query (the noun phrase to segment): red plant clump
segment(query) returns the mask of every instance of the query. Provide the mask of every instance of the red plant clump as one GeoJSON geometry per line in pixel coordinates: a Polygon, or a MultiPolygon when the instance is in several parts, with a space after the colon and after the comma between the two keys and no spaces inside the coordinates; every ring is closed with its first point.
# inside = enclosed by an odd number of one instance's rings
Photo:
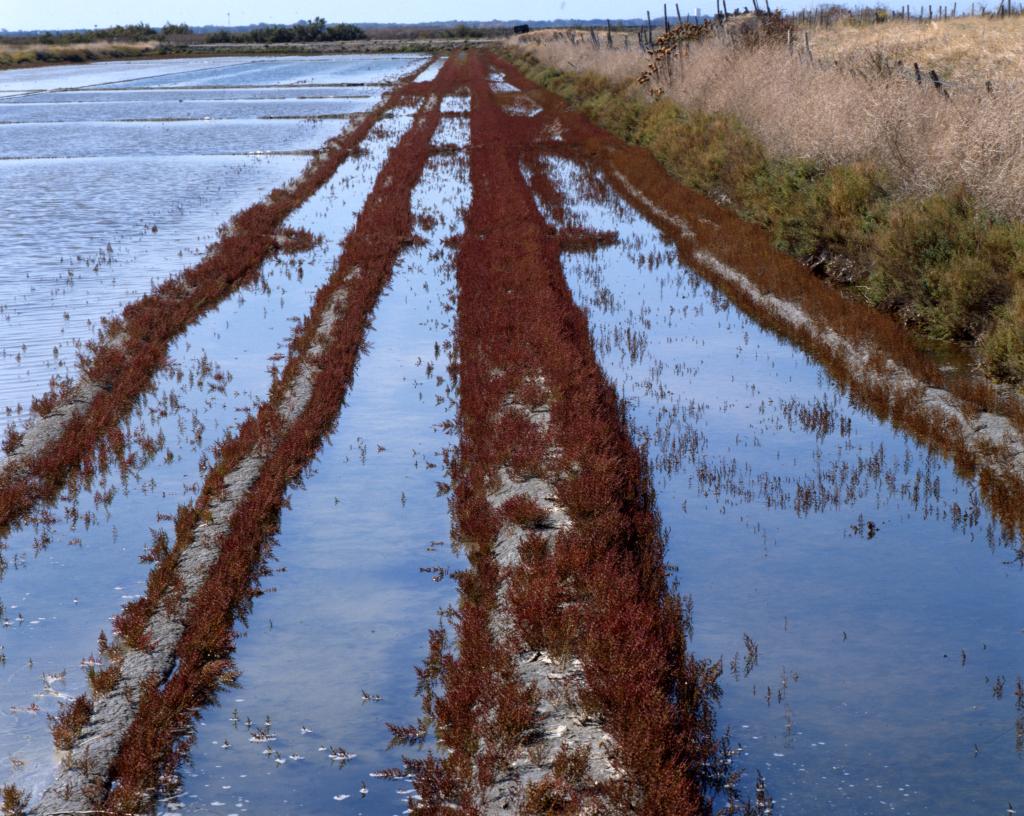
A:
{"type": "MultiPolygon", "coordinates": [[[[716,762],[713,703],[717,696],[716,671],[687,654],[682,603],[669,588],[663,561],[663,544],[645,459],[633,443],[617,397],[597,365],[584,313],[575,305],[561,269],[559,235],[544,222],[520,167],[552,120],[545,110],[533,118],[509,116],[490,92],[487,56],[470,52],[472,202],[456,261],[459,291],[457,332],[460,448],[451,469],[456,534],[462,537],[472,568],[460,577],[461,602],[453,629],[457,654],[447,651],[434,660],[439,688],[425,702],[448,754],[415,764],[421,812],[440,813],[453,805],[473,813],[489,780],[494,780],[526,738],[530,725],[521,706],[534,690],[508,671],[522,646],[580,657],[586,675],[580,703],[599,718],[616,743],[614,754],[623,778],[603,783],[601,796],[623,809],[644,814],[702,814],[710,811],[708,767],[716,762]],[[572,524],[557,534],[550,550],[545,539],[528,535],[520,546],[521,564],[502,570],[492,552],[502,522],[542,524],[537,502],[511,501],[495,509],[488,501],[503,473],[519,478],[540,477],[556,486],[558,502],[570,513],[572,524]],[[517,632],[504,638],[489,626],[504,581],[517,632]],[[549,407],[549,423],[534,423],[525,412],[508,406],[522,393],[549,407]],[[511,696],[521,702],[509,712],[499,704],[511,696]]],[[[529,807],[568,806],[580,795],[565,757],[555,774],[526,793],[529,807]]]]}
{"type": "MultiPolygon", "coordinates": [[[[261,576],[288,487],[298,480],[333,427],[353,376],[373,311],[400,253],[411,241],[414,225],[409,201],[431,150],[430,142],[440,120],[439,106],[427,103],[396,147],[392,150],[326,284],[319,291],[309,317],[296,329],[287,364],[258,411],[216,447],[216,458],[196,503],[179,508],[173,548],[155,540],[151,553],[156,559],[144,597],[126,609],[116,624],[123,636],[139,631],[138,621],[174,600],[175,564],[224,486],[224,476],[255,451],[266,456],[255,481],[232,514],[227,531],[218,542],[219,556],[190,605],[183,634],[175,648],[175,669],[168,678],[151,677],[141,693],[138,708],[106,780],[105,812],[133,812],[146,802],[162,771],[174,768],[185,757],[191,743],[189,724],[198,708],[213,699],[218,689],[237,675],[231,662],[235,620],[249,608],[261,576]],[[286,423],[280,410],[291,383],[307,361],[316,364],[311,397],[297,417],[286,423]],[[344,291],[345,301],[315,359],[308,360],[319,326],[339,291],[344,291]]],[[[448,82],[453,69],[445,69],[433,82],[421,84],[417,101],[427,100],[448,82]]]]}
{"type": "Polygon", "coordinates": [[[599,231],[579,226],[568,226],[560,230],[559,235],[560,245],[563,252],[581,252],[594,253],[597,249],[614,244],[618,239],[618,234],[614,231],[599,231]]]}
{"type": "MultiPolygon", "coordinates": [[[[286,218],[334,175],[340,165],[355,152],[376,121],[389,109],[408,99],[406,83],[400,84],[392,95],[347,132],[328,141],[294,184],[275,189],[265,198],[234,216],[200,262],[154,288],[150,293],[126,306],[119,317],[105,322],[100,340],[89,344],[89,353],[81,360],[81,381],[99,386],[85,410],[70,419],[59,434],[40,451],[0,470],[0,535],[25,516],[37,502],[53,498],[74,469],[87,465],[89,454],[98,449],[166,362],[167,349],[176,336],[233,292],[256,277],[265,258],[276,251],[288,251],[289,238],[282,247],[282,225],[286,218]]],[[[72,390],[70,382],[54,383],[50,392],[34,402],[43,411],[50,411],[67,400],[72,390]]],[[[20,438],[8,439],[12,451],[20,438]]]]}

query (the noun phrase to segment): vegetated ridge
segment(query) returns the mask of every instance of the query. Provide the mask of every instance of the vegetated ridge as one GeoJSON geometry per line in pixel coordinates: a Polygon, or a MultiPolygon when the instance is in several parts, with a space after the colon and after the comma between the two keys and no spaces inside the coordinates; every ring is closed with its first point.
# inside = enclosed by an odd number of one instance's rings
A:
{"type": "Polygon", "coordinates": [[[713,711],[720,665],[696,660],[686,648],[687,607],[667,581],[663,541],[644,454],[634,446],[622,406],[596,361],[584,313],[574,303],[560,264],[561,240],[546,224],[521,173],[521,160],[553,145],[557,112],[528,117],[509,115],[487,82],[494,59],[480,52],[469,53],[471,112],[470,170],[473,201],[456,257],[458,296],[456,340],[460,447],[451,465],[454,532],[472,567],[459,576],[460,602],[449,629],[432,632],[430,655],[420,673],[426,718],[410,734],[434,725],[444,752],[410,764],[421,800],[409,803],[417,813],[580,813],[709,814],[709,798],[723,780],[713,711]]]}

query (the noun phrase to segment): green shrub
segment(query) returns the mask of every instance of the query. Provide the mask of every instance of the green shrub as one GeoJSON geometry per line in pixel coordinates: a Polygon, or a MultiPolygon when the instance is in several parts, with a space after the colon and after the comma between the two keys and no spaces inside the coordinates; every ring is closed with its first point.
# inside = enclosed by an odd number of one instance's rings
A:
{"type": "Polygon", "coordinates": [[[660,100],[648,105],[646,114],[637,131],[636,142],[649,149],[670,173],[689,185],[706,192],[731,194],[741,181],[756,172],[763,164],[763,154],[756,140],[736,122],[725,117],[696,111],[684,111],[668,101],[660,100]]]}
{"type": "Polygon", "coordinates": [[[925,199],[899,201],[892,206],[888,220],[876,238],[874,265],[868,280],[867,294],[870,301],[879,307],[894,311],[936,338],[963,340],[976,338],[989,324],[993,311],[1009,297],[1024,260],[1024,226],[996,221],[979,212],[971,199],[962,192],[946,195],[934,195],[925,199]]]}
{"type": "Polygon", "coordinates": [[[1024,285],[1019,283],[1013,298],[997,310],[994,325],[982,342],[982,357],[987,371],[995,378],[1018,384],[1024,383],[1024,285]]]}
{"type": "Polygon", "coordinates": [[[742,216],[767,228],[777,248],[804,260],[825,253],[862,260],[887,206],[887,195],[881,170],[867,164],[856,164],[823,169],[812,162],[804,160],[775,160],[764,163],[758,171],[740,183],[737,196],[742,216]]]}

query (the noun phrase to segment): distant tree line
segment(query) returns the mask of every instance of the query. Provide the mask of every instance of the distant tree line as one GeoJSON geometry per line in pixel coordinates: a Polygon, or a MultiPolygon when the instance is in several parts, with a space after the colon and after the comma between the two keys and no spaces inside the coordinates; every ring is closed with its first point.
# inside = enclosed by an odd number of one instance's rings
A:
{"type": "Polygon", "coordinates": [[[324,18],[317,17],[310,21],[300,21],[292,25],[264,25],[241,31],[218,30],[204,35],[197,33],[186,23],[167,23],[159,30],[145,23],[122,25],[78,31],[48,32],[3,36],[4,41],[15,43],[36,43],[52,45],[91,43],[101,41],[124,42],[162,41],[169,38],[188,37],[213,43],[276,43],[353,40],[367,39],[365,32],[357,26],[350,24],[328,24],[324,18]]]}
{"type": "Polygon", "coordinates": [[[489,38],[505,36],[511,33],[511,28],[507,26],[491,27],[470,26],[464,23],[459,23],[453,26],[435,27],[427,25],[387,25],[375,26],[370,30],[371,36],[377,39],[401,39],[464,39],[489,38]]]}
{"type": "Polygon", "coordinates": [[[310,21],[300,21],[290,26],[274,25],[257,27],[244,31],[235,31],[221,30],[207,35],[206,41],[212,43],[269,43],[341,41],[366,39],[366,33],[358,26],[344,23],[329,25],[323,17],[317,17],[310,21]]]}
{"type": "Polygon", "coordinates": [[[161,39],[161,32],[146,23],[139,23],[78,31],[46,32],[31,36],[23,36],[5,37],[4,40],[33,42],[37,43],[57,45],[88,43],[99,41],[138,42],[161,39]]]}

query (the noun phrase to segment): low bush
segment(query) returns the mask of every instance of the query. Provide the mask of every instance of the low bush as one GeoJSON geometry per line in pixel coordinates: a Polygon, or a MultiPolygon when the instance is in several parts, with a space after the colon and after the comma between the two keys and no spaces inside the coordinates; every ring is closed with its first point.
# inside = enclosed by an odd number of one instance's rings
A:
{"type": "Polygon", "coordinates": [[[874,261],[866,289],[869,300],[883,308],[899,313],[907,323],[920,326],[928,335],[945,339],[973,340],[991,325],[995,310],[1011,296],[1014,278],[1024,273],[1024,225],[1001,222],[985,215],[965,193],[956,192],[948,195],[935,195],[920,201],[900,201],[893,204],[886,222],[879,230],[874,241],[874,261]]]}

